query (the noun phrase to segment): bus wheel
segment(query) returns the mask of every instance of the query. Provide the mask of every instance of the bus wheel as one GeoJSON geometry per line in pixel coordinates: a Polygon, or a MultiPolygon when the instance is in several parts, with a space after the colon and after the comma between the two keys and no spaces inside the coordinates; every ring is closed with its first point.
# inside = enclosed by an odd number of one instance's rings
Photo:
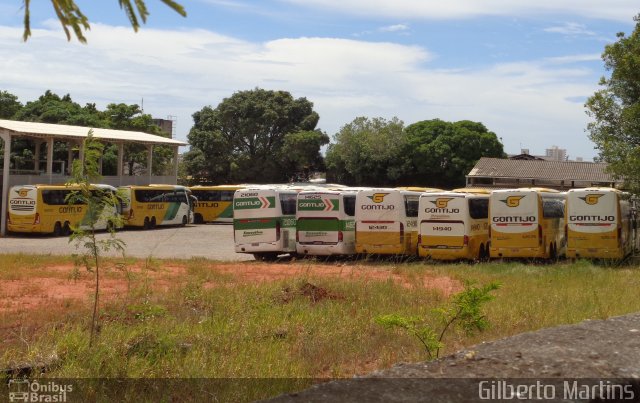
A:
{"type": "Polygon", "coordinates": [[[485,248],[483,244],[481,244],[479,248],[478,259],[481,263],[482,262],[486,260],[486,253],[485,248]]]}
{"type": "Polygon", "coordinates": [[[182,219],[182,224],[181,224],[183,227],[187,225],[188,221],[187,217],[185,216],[183,216],[182,219]]]}
{"type": "Polygon", "coordinates": [[[62,234],[65,236],[69,236],[71,233],[72,232],[70,227],[70,223],[67,221],[66,220],[62,229],[62,234]]]}
{"type": "Polygon", "coordinates": [[[204,222],[202,215],[198,213],[199,214],[195,214],[194,219],[194,223],[197,224],[203,224],[204,222]]]}
{"type": "Polygon", "coordinates": [[[53,233],[53,235],[57,237],[62,235],[62,226],[60,222],[56,222],[54,226],[53,233]]]}
{"type": "Polygon", "coordinates": [[[143,225],[143,229],[147,230],[151,228],[150,226],[150,222],[148,217],[145,217],[143,225]]]}
{"type": "Polygon", "coordinates": [[[156,219],[155,216],[151,218],[150,224],[150,228],[155,229],[157,225],[156,219]]]}

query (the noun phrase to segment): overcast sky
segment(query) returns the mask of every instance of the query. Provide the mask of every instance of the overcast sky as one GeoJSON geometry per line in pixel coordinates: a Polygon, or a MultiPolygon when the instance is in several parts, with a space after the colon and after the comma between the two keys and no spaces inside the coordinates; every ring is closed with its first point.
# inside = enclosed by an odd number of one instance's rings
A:
{"type": "Polygon", "coordinates": [[[597,154],[585,131],[588,120],[584,107],[585,100],[598,88],[598,79],[606,73],[600,56],[606,44],[616,41],[616,32],[630,33],[634,27],[633,16],[640,12],[637,0],[445,0],[253,0],[181,0],[189,15],[184,19],[157,0],[147,0],[151,15],[146,25],[136,34],[132,31],[116,0],[86,0],[76,1],[92,23],[87,45],[66,41],[49,0],[31,2],[33,37],[22,43],[22,0],[0,0],[0,89],[16,94],[23,103],[35,99],[49,89],[62,96],[68,92],[77,103],[95,102],[102,109],[109,103],[140,104],[144,98],[144,111],[158,118],[177,117],[177,139],[185,140],[193,122],[190,115],[207,105],[214,106],[237,91],[259,88],[289,91],[295,97],[307,97],[320,115],[319,128],[331,136],[357,116],[399,118],[407,125],[425,119],[480,121],[501,138],[508,153],[518,153],[522,147],[537,155],[553,145],[566,148],[571,159],[582,157],[589,161],[597,154]]]}

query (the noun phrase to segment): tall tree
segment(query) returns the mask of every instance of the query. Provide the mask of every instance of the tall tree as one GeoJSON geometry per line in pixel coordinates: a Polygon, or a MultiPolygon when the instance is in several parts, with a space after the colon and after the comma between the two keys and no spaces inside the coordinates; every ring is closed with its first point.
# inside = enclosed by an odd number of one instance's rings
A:
{"type": "MultiPolygon", "coordinates": [[[[154,123],[151,115],[145,114],[137,104],[128,105],[123,103],[117,104],[113,103],[108,105],[104,113],[107,127],[112,129],[123,130],[138,131],[165,137],[171,135],[164,132],[154,123]]],[[[129,175],[134,175],[141,167],[146,167],[147,161],[147,150],[145,146],[140,144],[126,144],[124,148],[124,160],[128,167],[128,171],[129,175]]],[[[152,164],[153,174],[158,175],[164,174],[173,155],[172,149],[164,146],[154,146],[152,164]]],[[[104,168],[111,174],[115,175],[117,160],[117,147],[113,145],[106,148],[104,154],[103,159],[105,164],[104,168]]]]}
{"type": "Polygon", "coordinates": [[[437,119],[414,123],[405,129],[406,137],[406,148],[404,154],[412,165],[407,176],[403,180],[404,184],[411,185],[423,185],[436,187],[451,188],[465,186],[465,176],[481,157],[504,157],[503,146],[498,139],[495,133],[489,131],[482,123],[465,120],[457,122],[447,122],[437,119]]]}
{"type": "Polygon", "coordinates": [[[330,145],[326,155],[327,175],[327,180],[357,186],[379,186],[396,185],[405,173],[406,167],[405,158],[402,154],[406,140],[403,130],[405,124],[396,117],[388,121],[383,118],[376,118],[358,117],[349,123],[343,126],[338,133],[334,135],[334,143],[330,145]]]}
{"type": "MultiPolygon", "coordinates": [[[[319,119],[318,115],[313,109],[313,104],[305,98],[294,99],[292,95],[285,91],[273,91],[256,88],[248,91],[240,91],[225,99],[214,109],[208,106],[193,114],[194,125],[188,136],[193,152],[186,155],[185,165],[199,170],[189,175],[203,175],[209,183],[239,182],[273,182],[287,180],[293,172],[287,172],[280,159],[287,137],[299,132],[314,131],[319,119]],[[203,153],[207,157],[205,166],[193,164],[190,158],[200,158],[203,153]],[[201,155],[194,150],[201,150],[201,155]]],[[[305,141],[296,141],[291,137],[288,146],[299,145],[305,141]]],[[[287,160],[286,168],[291,170],[291,160],[287,160]]]]}
{"type": "Polygon", "coordinates": [[[18,100],[17,96],[6,91],[0,91],[0,119],[12,119],[13,117],[23,106],[18,100]]]}
{"type": "MultiPolygon", "coordinates": [[[[84,37],[83,30],[89,30],[90,26],[88,18],[83,13],[74,0],[51,0],[52,5],[66,35],[68,40],[72,39],[70,30],[73,31],[77,39],[82,43],[86,43],[86,38],[84,37]]],[[[128,18],[133,29],[137,32],[140,26],[140,22],[145,23],[149,13],[144,0],[118,0],[119,5],[124,11],[128,18]]],[[[30,17],[30,4],[31,0],[23,0],[24,10],[24,25],[23,40],[25,41],[31,36],[30,17]]],[[[182,16],[186,17],[186,12],[183,6],[172,0],[160,0],[165,4],[182,16]]]]}
{"type": "Polygon", "coordinates": [[[107,127],[107,122],[104,121],[104,116],[99,112],[94,104],[87,104],[83,107],[72,100],[71,96],[67,94],[62,97],[48,90],[41,96],[37,100],[29,102],[14,115],[15,120],[60,124],[64,124],[102,128],[107,127]]]}
{"type": "Polygon", "coordinates": [[[637,25],[631,35],[627,36],[621,32],[617,34],[618,41],[606,46],[602,56],[606,69],[612,73],[609,78],[601,77],[600,84],[603,88],[597,91],[586,103],[587,113],[593,120],[588,126],[589,137],[596,145],[601,160],[608,163],[608,168],[611,173],[620,178],[624,178],[627,187],[636,193],[640,193],[640,14],[633,18],[637,25]]]}

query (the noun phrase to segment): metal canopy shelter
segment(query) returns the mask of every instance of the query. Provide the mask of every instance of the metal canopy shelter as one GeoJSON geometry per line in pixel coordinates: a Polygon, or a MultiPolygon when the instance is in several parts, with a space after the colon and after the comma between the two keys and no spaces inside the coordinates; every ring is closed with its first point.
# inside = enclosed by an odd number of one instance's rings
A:
{"type": "MultiPolygon", "coordinates": [[[[178,155],[178,147],[187,145],[187,143],[173,139],[141,132],[64,125],[4,120],[0,120],[0,137],[4,143],[4,159],[2,179],[2,193],[0,219],[0,236],[4,236],[6,232],[7,204],[8,194],[11,181],[10,169],[10,155],[12,138],[21,137],[36,139],[47,143],[47,158],[46,181],[53,184],[53,144],[55,140],[78,144],[82,142],[92,129],[94,138],[118,145],[118,164],[116,180],[114,184],[123,184],[123,166],[124,144],[129,143],[144,144],[147,148],[147,170],[146,183],[150,183],[152,179],[152,154],[154,145],[171,146],[174,151],[173,177],[162,177],[164,182],[177,182],[178,155]]],[[[39,145],[36,141],[36,156],[35,167],[38,168],[39,162],[39,145]]],[[[42,183],[39,177],[38,182],[42,183]]]]}

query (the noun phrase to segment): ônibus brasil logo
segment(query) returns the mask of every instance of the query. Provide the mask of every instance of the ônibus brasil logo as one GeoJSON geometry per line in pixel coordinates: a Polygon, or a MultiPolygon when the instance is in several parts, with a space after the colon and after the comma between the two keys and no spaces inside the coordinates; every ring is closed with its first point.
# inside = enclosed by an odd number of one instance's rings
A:
{"type": "Polygon", "coordinates": [[[438,198],[434,201],[430,201],[438,208],[447,208],[448,202],[451,200],[453,200],[453,198],[438,198]]]}
{"type": "Polygon", "coordinates": [[[526,196],[509,196],[504,200],[499,200],[504,203],[509,207],[518,207],[521,199],[525,197],[526,196]]]}
{"type": "Polygon", "coordinates": [[[384,197],[390,193],[374,193],[374,194],[370,196],[366,196],[369,198],[375,203],[381,203],[384,201],[384,197]]]}
{"type": "Polygon", "coordinates": [[[604,196],[604,194],[589,194],[584,197],[579,197],[579,199],[583,200],[586,204],[590,205],[594,205],[598,203],[600,197],[604,196]]]}

